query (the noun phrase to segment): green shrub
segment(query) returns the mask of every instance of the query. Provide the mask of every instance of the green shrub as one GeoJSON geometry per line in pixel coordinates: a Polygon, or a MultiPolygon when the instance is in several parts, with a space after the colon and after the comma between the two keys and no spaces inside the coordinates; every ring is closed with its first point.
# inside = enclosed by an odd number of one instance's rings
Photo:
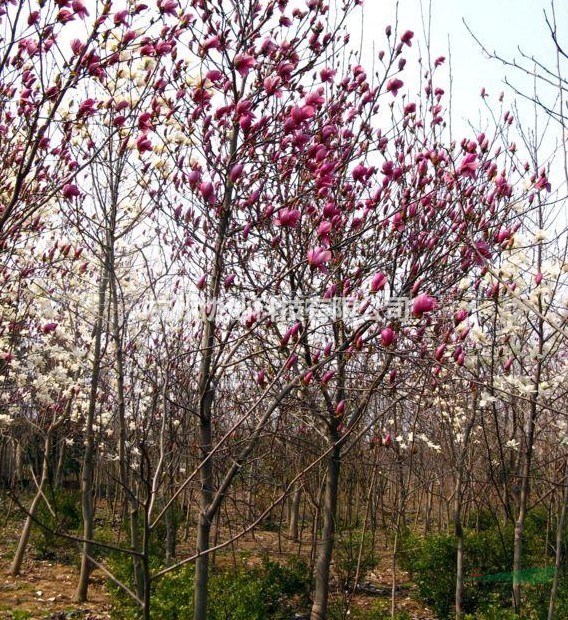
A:
{"type": "MultiPolygon", "coordinates": [[[[310,583],[309,570],[304,561],[293,558],[284,565],[265,559],[260,566],[249,567],[244,564],[233,570],[222,570],[210,577],[208,620],[286,620],[294,617],[293,607],[303,607],[307,603],[310,583]]],[[[189,565],[179,570],[168,573],[153,585],[151,596],[151,617],[156,620],[181,620],[192,616],[193,604],[193,566],[189,565]]],[[[110,590],[114,605],[114,617],[129,620],[137,617],[137,608],[116,585],[110,585],[110,590]]],[[[132,564],[129,558],[124,557],[113,564],[113,573],[132,588],[132,564]]]]}
{"type": "MultiPolygon", "coordinates": [[[[513,558],[514,524],[509,523],[504,526],[497,523],[490,524],[490,514],[484,513],[478,517],[474,516],[469,523],[478,525],[478,530],[466,530],[464,540],[464,610],[472,619],[487,620],[517,618],[511,610],[512,580],[511,574],[513,558]],[[500,573],[505,573],[501,580],[489,578],[500,573]]],[[[454,535],[442,534],[432,535],[422,538],[407,532],[402,538],[401,566],[412,574],[421,598],[432,606],[439,617],[443,619],[451,616],[455,600],[456,556],[456,543],[454,535]]],[[[546,522],[546,511],[536,509],[529,513],[525,522],[523,557],[523,569],[537,569],[551,564],[550,550],[545,550],[546,522]]],[[[551,583],[549,579],[539,583],[522,583],[523,602],[521,620],[546,620],[551,583]]],[[[568,577],[563,574],[558,595],[556,618],[568,617],[568,577]]]]}
{"type": "Polygon", "coordinates": [[[58,533],[77,533],[82,521],[80,503],[80,494],[76,491],[66,491],[60,490],[46,495],[53,513],[43,501],[39,505],[36,514],[37,523],[33,526],[37,534],[35,538],[35,547],[40,559],[57,559],[61,561],[70,561],[74,553],[74,549],[68,540],[58,535],[58,533]]]}
{"type": "Polygon", "coordinates": [[[353,583],[357,573],[357,568],[359,561],[359,554],[361,551],[361,556],[359,570],[359,578],[362,579],[370,570],[376,566],[377,560],[373,544],[372,536],[370,532],[363,533],[359,530],[348,529],[340,531],[336,533],[334,550],[334,566],[341,588],[353,583]]]}
{"type": "Polygon", "coordinates": [[[421,598],[432,606],[437,615],[441,618],[448,618],[454,601],[455,583],[455,561],[456,549],[454,537],[441,534],[420,538],[412,534],[407,534],[403,537],[400,557],[402,567],[410,572],[417,586],[421,598]]]}

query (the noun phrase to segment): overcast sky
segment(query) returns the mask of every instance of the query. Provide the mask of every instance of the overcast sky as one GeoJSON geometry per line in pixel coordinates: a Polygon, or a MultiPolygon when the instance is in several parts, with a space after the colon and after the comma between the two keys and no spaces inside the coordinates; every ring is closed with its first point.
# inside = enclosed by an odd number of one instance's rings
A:
{"type": "MultiPolygon", "coordinates": [[[[510,59],[520,59],[519,47],[527,54],[536,56],[549,66],[555,64],[554,50],[544,18],[545,8],[550,14],[551,0],[432,0],[432,54],[434,58],[439,55],[448,56],[448,40],[451,47],[454,98],[453,103],[454,119],[467,117],[474,121],[479,118],[480,90],[483,85],[492,96],[507,88],[502,84],[505,75],[524,90],[530,91],[532,87],[530,80],[511,69],[506,69],[497,62],[487,60],[466,29],[464,19],[476,35],[487,47],[510,59]]],[[[379,50],[384,44],[384,29],[386,24],[394,23],[396,0],[364,0],[364,27],[366,50],[370,49],[370,41],[375,40],[379,50]]],[[[415,31],[417,36],[423,32],[420,5],[420,0],[399,0],[399,31],[410,29],[415,31]]],[[[557,1],[557,16],[560,32],[568,43],[568,13],[564,4],[565,0],[557,1]]],[[[423,6],[428,7],[428,0],[422,0],[423,6]]]]}

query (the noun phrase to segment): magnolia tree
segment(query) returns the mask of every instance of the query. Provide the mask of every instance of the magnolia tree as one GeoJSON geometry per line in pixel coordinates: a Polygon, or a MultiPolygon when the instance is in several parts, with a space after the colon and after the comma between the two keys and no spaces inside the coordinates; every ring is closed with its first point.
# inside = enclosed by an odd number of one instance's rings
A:
{"type": "Polygon", "coordinates": [[[484,135],[457,145],[442,143],[443,93],[427,75],[424,106],[405,101],[397,123],[386,125],[382,112],[405,85],[398,75],[404,69],[403,49],[412,44],[413,33],[387,34],[392,43],[380,56],[385,68],[371,77],[355,60],[344,75],[337,74],[332,55],[318,71],[314,70],[323,50],[339,43],[336,36],[325,37],[317,19],[329,9],[317,2],[287,15],[285,2],[256,8],[244,19],[238,7],[203,8],[191,28],[200,28],[200,76],[185,103],[193,147],[180,166],[179,183],[194,195],[189,207],[180,202],[173,213],[187,230],[184,251],[209,314],[200,327],[201,356],[197,406],[204,460],[200,470],[203,492],[196,579],[196,617],[204,617],[210,523],[233,474],[213,493],[212,424],[217,377],[227,364],[236,364],[243,332],[260,343],[255,379],[265,391],[258,402],[265,412],[259,421],[263,425],[281,400],[302,385],[318,384],[314,394],[304,390],[330,444],[322,542],[316,571],[314,618],[325,617],[342,438],[361,417],[370,394],[381,385],[391,361],[396,335],[419,353],[428,349],[424,330],[382,314],[365,321],[367,297],[389,285],[393,295],[410,297],[410,313],[419,321],[436,308],[435,296],[456,288],[463,275],[479,268],[512,233],[494,222],[505,220],[512,201],[512,182],[506,158],[484,135]],[[315,318],[303,309],[293,316],[275,321],[253,305],[244,322],[228,321],[228,331],[213,312],[237,297],[254,301],[263,296],[284,298],[284,305],[349,298],[357,320],[315,318]],[[349,360],[375,340],[387,351],[362,399],[348,402],[349,360]],[[295,25],[317,30],[312,38],[299,37],[295,25]],[[280,8],[279,25],[273,18],[280,8]]]}
{"type": "MultiPolygon", "coordinates": [[[[514,245],[516,184],[522,174],[506,135],[513,118],[506,114],[494,136],[481,134],[454,141],[447,138],[444,91],[436,83],[445,59],[420,67],[423,81],[414,88],[405,79],[405,60],[412,51],[414,33],[388,28],[373,73],[350,50],[344,26],[358,0],[332,4],[311,0],[297,6],[285,0],[190,2],[186,8],[174,0],[159,0],[154,6],[45,2],[37,12],[6,4],[6,60],[0,75],[6,95],[2,100],[7,154],[3,254],[12,292],[28,273],[12,266],[26,247],[25,263],[37,270],[37,257],[30,249],[35,234],[46,247],[47,264],[60,259],[69,273],[84,275],[80,288],[91,301],[73,316],[91,335],[81,352],[85,406],[52,407],[47,428],[64,415],[76,421],[84,443],[82,471],[82,566],[77,598],[85,599],[91,567],[97,542],[94,524],[97,464],[104,465],[123,497],[130,524],[130,542],[123,550],[134,558],[135,593],[122,584],[150,618],[152,583],[181,564],[195,562],[194,619],[206,619],[210,553],[231,541],[212,542],[212,527],[240,475],[262,451],[264,435],[290,420],[318,450],[300,459],[277,500],[282,500],[321,464],[326,477],[317,509],[323,520],[316,553],[312,620],[326,619],[343,455],[392,415],[398,470],[419,426],[427,449],[439,450],[430,418],[407,418],[423,384],[435,393],[447,373],[477,372],[466,303],[494,274],[501,252],[514,245]],[[152,574],[149,545],[163,519],[170,523],[178,501],[199,495],[196,553],[152,574]],[[73,242],[60,245],[49,239],[49,226],[72,229],[73,242]],[[65,29],[80,25],[70,38],[65,29]]],[[[13,328],[5,346],[5,382],[16,394],[23,382],[9,369],[14,346],[26,357],[36,335],[13,328]]],[[[452,409],[458,475],[465,466],[465,449],[476,417],[452,409]]],[[[28,323],[35,321],[28,296],[12,302],[28,323]]],[[[539,171],[526,191],[543,192],[549,180],[539,171]]],[[[58,322],[37,323],[43,340],[57,334],[58,322]]],[[[38,363],[57,355],[56,338],[52,347],[38,363]]],[[[266,515],[250,515],[245,531],[266,515]]],[[[385,427],[380,443],[394,443],[385,427]]],[[[75,378],[67,373],[68,392],[75,378]]]]}

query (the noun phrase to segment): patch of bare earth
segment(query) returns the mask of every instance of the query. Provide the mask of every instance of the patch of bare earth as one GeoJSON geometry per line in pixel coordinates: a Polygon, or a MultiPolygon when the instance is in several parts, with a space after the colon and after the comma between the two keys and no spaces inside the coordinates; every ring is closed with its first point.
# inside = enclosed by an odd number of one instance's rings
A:
{"type": "Polygon", "coordinates": [[[48,619],[59,620],[76,618],[83,620],[102,620],[110,618],[110,602],[106,591],[104,575],[96,571],[92,574],[92,584],[89,591],[89,603],[77,604],[73,600],[78,578],[78,570],[75,566],[54,561],[36,559],[32,546],[28,551],[20,576],[15,577],[10,574],[10,566],[19,533],[19,524],[14,521],[3,524],[0,540],[0,619],[48,619]]]}
{"type": "MultiPolygon", "coordinates": [[[[42,620],[106,620],[110,618],[111,604],[106,588],[106,578],[101,572],[94,570],[89,591],[89,603],[78,604],[73,601],[79,571],[75,566],[58,562],[36,559],[31,548],[24,564],[21,576],[15,577],[10,575],[9,568],[18,532],[11,528],[6,528],[0,541],[0,619],[23,620],[27,618],[42,620]]],[[[259,531],[254,536],[248,535],[216,555],[216,565],[228,568],[245,552],[249,563],[254,564],[264,555],[273,559],[291,557],[299,553],[305,557],[309,555],[310,545],[308,541],[300,547],[274,532],[259,531]]],[[[384,609],[390,609],[390,602],[392,583],[392,566],[389,552],[381,550],[379,565],[364,578],[358,591],[347,595],[349,609],[375,610],[378,604],[384,609]]],[[[397,571],[396,611],[406,611],[412,620],[435,620],[435,615],[415,598],[413,587],[404,571],[397,571]]],[[[179,550],[179,558],[190,553],[190,545],[181,543],[179,550]]],[[[335,594],[336,601],[345,595],[335,594]]],[[[223,531],[220,539],[227,533],[223,531]]]]}
{"type": "Polygon", "coordinates": [[[5,567],[4,557],[2,559],[3,566],[0,576],[0,618],[30,618],[39,619],[89,618],[89,620],[101,620],[110,618],[110,606],[105,588],[104,578],[95,572],[92,578],[92,584],[89,591],[89,602],[84,604],[73,603],[73,598],[79,573],[74,568],[56,563],[31,559],[25,562],[21,576],[13,577],[5,567]]]}

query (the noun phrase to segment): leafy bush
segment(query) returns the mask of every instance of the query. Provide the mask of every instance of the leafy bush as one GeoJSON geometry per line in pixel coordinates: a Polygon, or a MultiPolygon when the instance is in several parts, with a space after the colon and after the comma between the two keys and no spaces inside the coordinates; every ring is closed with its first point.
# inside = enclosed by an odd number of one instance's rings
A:
{"type": "MultiPolygon", "coordinates": [[[[244,564],[235,570],[223,570],[210,577],[208,619],[213,620],[286,620],[294,617],[293,605],[302,607],[307,603],[310,583],[309,570],[304,561],[293,558],[284,565],[265,559],[260,566],[249,567],[244,564]]],[[[151,615],[154,620],[180,620],[191,617],[193,608],[193,566],[186,566],[179,570],[168,573],[153,586],[151,600],[151,615]]],[[[133,605],[115,585],[110,587],[114,605],[114,617],[128,619],[135,618],[138,612],[133,605]]],[[[123,558],[113,566],[115,575],[124,580],[131,579],[132,567],[128,558],[123,558]]]]}
{"type": "Polygon", "coordinates": [[[33,526],[38,535],[35,539],[35,546],[40,559],[58,559],[62,561],[70,561],[72,555],[69,551],[74,549],[67,540],[56,533],[76,533],[81,524],[80,494],[76,491],[65,491],[61,490],[47,495],[48,501],[53,513],[44,502],[40,503],[36,513],[36,518],[39,523],[33,526]]]}
{"type": "Polygon", "coordinates": [[[359,561],[359,554],[361,551],[361,556],[359,570],[359,577],[362,578],[377,564],[377,560],[373,544],[372,536],[370,532],[363,533],[359,530],[350,529],[337,532],[335,539],[334,556],[334,565],[337,576],[342,587],[353,583],[357,573],[357,568],[359,561]]]}
{"type": "MultiPolygon", "coordinates": [[[[512,570],[514,526],[511,522],[504,526],[494,523],[490,525],[490,515],[482,514],[471,518],[470,524],[475,523],[478,529],[466,531],[464,539],[464,609],[470,619],[487,620],[517,618],[511,609],[512,578],[504,574],[502,580],[482,579],[478,578],[503,573],[508,574],[512,570]]],[[[401,555],[401,566],[412,573],[421,598],[432,606],[440,618],[450,618],[455,600],[456,558],[456,541],[453,535],[442,534],[432,535],[423,538],[407,533],[403,537],[403,547],[401,555]]],[[[534,510],[527,517],[525,524],[523,568],[532,569],[551,564],[550,549],[545,549],[546,521],[546,511],[534,510]]],[[[523,602],[521,618],[525,620],[535,620],[546,619],[550,592],[550,581],[546,580],[542,583],[522,583],[523,602]]],[[[558,595],[556,617],[568,617],[568,578],[563,577],[558,595]]]]}
{"type": "Polygon", "coordinates": [[[448,618],[453,604],[455,587],[455,559],[456,549],[454,537],[442,534],[432,535],[422,539],[412,534],[407,533],[404,537],[400,555],[402,567],[411,573],[416,584],[421,598],[432,606],[437,615],[441,618],[448,618]]]}

